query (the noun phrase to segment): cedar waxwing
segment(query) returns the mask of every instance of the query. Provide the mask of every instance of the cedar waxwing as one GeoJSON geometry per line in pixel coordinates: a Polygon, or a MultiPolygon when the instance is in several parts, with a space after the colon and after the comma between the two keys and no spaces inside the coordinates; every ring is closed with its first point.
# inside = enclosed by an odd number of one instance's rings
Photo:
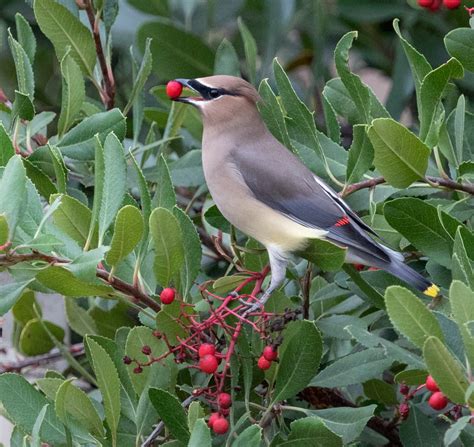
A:
{"type": "Polygon", "coordinates": [[[177,101],[194,105],[199,109],[203,120],[202,154],[204,175],[210,192],[216,205],[226,219],[240,230],[263,244],[268,251],[271,270],[271,283],[259,301],[259,305],[263,305],[270,295],[284,281],[289,255],[304,249],[310,239],[320,238],[347,249],[346,262],[366,265],[382,269],[401,279],[431,297],[437,297],[439,288],[414,270],[405,264],[403,255],[392,250],[373,239],[377,234],[359,218],[339,196],[329,186],[316,176],[291,152],[270,133],[257,110],[257,103],[261,98],[254,87],[241,78],[220,75],[195,79],[176,79],[180,83],[194,91],[200,96],[172,98],[177,101]]]}

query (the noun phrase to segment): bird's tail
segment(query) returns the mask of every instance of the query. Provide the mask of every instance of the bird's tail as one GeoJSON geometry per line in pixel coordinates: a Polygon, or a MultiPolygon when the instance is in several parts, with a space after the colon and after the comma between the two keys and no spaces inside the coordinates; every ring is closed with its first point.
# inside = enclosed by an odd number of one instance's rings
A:
{"type": "Polygon", "coordinates": [[[426,295],[435,298],[439,295],[440,290],[439,287],[427,279],[410,267],[397,259],[392,258],[391,262],[384,269],[395,276],[416,288],[426,295]]]}

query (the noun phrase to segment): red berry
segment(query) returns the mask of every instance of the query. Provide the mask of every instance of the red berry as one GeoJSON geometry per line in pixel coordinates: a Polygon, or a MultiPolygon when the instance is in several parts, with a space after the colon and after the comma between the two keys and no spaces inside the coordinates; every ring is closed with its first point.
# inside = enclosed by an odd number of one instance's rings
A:
{"type": "Polygon", "coordinates": [[[221,393],[218,395],[218,399],[217,399],[219,407],[225,409],[229,408],[232,404],[232,402],[231,395],[227,393],[221,393]]]}
{"type": "Polygon", "coordinates": [[[133,371],[135,374],[139,374],[143,372],[143,371],[142,367],[138,366],[136,367],[135,367],[133,371]]]}
{"type": "Polygon", "coordinates": [[[205,355],[205,356],[201,358],[199,362],[199,366],[200,370],[206,373],[211,374],[215,372],[217,370],[218,366],[218,362],[215,356],[213,355],[205,355]]]}
{"type": "Polygon", "coordinates": [[[429,405],[435,410],[441,410],[445,408],[448,403],[448,399],[446,397],[442,392],[438,391],[432,394],[428,401],[429,405]]]}
{"type": "Polygon", "coordinates": [[[228,421],[224,418],[223,417],[219,417],[213,422],[212,429],[216,434],[224,434],[228,431],[229,425],[228,421]]]}
{"type": "Polygon", "coordinates": [[[183,87],[182,86],[178,81],[172,80],[167,83],[166,90],[168,97],[173,98],[171,99],[177,98],[181,95],[183,87]]]}
{"type": "Polygon", "coordinates": [[[212,413],[208,421],[208,426],[211,428],[213,428],[213,425],[215,421],[221,417],[219,414],[220,413],[212,413]]]}
{"type": "Polygon", "coordinates": [[[355,268],[357,271],[361,271],[365,269],[363,268],[366,267],[362,264],[353,264],[355,268]]]}
{"type": "Polygon", "coordinates": [[[162,303],[166,305],[170,304],[174,301],[175,297],[175,290],[172,288],[164,288],[160,295],[160,299],[162,303]]]}
{"type": "Polygon", "coordinates": [[[455,9],[459,7],[461,3],[461,0],[443,0],[443,3],[446,8],[451,9],[455,9]]]}
{"type": "Polygon", "coordinates": [[[428,8],[432,11],[436,11],[441,8],[440,7],[442,2],[442,0],[433,0],[433,1],[430,7],[428,8]]]}
{"type": "Polygon", "coordinates": [[[150,355],[152,351],[151,350],[150,346],[146,345],[145,344],[142,348],[142,353],[146,355],[150,355]]]}
{"type": "Polygon", "coordinates": [[[434,0],[418,0],[418,5],[425,8],[429,8],[432,4],[434,0]]]}
{"type": "Polygon", "coordinates": [[[399,405],[399,412],[402,419],[406,419],[409,415],[410,408],[408,404],[405,402],[404,402],[399,405]]]}
{"type": "Polygon", "coordinates": [[[257,364],[258,368],[262,370],[266,370],[270,368],[271,366],[271,361],[269,361],[262,355],[258,360],[257,364]]]}
{"type": "Polygon", "coordinates": [[[267,346],[263,349],[263,353],[262,354],[265,359],[271,362],[272,361],[276,360],[278,358],[278,354],[276,350],[274,350],[272,346],[267,346]]]}
{"type": "Polygon", "coordinates": [[[426,379],[425,384],[426,388],[430,391],[434,392],[438,392],[439,390],[439,388],[437,384],[430,374],[426,379]]]}
{"type": "Polygon", "coordinates": [[[132,359],[128,356],[124,356],[123,359],[122,358],[124,364],[129,365],[132,363],[132,359]]]}
{"type": "Polygon", "coordinates": [[[198,354],[200,358],[204,357],[206,355],[214,355],[216,350],[214,345],[209,343],[204,343],[200,345],[198,350],[198,354]]]}

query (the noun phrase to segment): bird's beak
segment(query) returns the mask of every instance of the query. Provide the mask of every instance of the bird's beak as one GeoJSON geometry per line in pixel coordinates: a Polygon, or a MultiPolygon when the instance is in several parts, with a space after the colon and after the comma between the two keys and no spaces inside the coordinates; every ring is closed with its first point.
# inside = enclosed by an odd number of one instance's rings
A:
{"type": "MultiPolygon", "coordinates": [[[[182,103],[195,104],[195,102],[201,101],[205,99],[200,96],[179,96],[181,97],[172,98],[173,101],[181,102],[182,103]]],[[[187,79],[179,78],[175,80],[180,83],[182,86],[187,88],[191,90],[199,95],[199,93],[192,85],[193,81],[196,82],[192,79],[187,79]]]]}

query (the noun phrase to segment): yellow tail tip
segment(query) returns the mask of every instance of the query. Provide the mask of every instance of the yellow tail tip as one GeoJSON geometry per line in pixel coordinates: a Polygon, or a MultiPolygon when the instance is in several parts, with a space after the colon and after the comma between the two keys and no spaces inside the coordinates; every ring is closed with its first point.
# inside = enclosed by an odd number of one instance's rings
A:
{"type": "Polygon", "coordinates": [[[434,284],[431,284],[427,289],[423,291],[424,294],[433,298],[436,298],[438,295],[440,291],[439,287],[434,284]]]}

